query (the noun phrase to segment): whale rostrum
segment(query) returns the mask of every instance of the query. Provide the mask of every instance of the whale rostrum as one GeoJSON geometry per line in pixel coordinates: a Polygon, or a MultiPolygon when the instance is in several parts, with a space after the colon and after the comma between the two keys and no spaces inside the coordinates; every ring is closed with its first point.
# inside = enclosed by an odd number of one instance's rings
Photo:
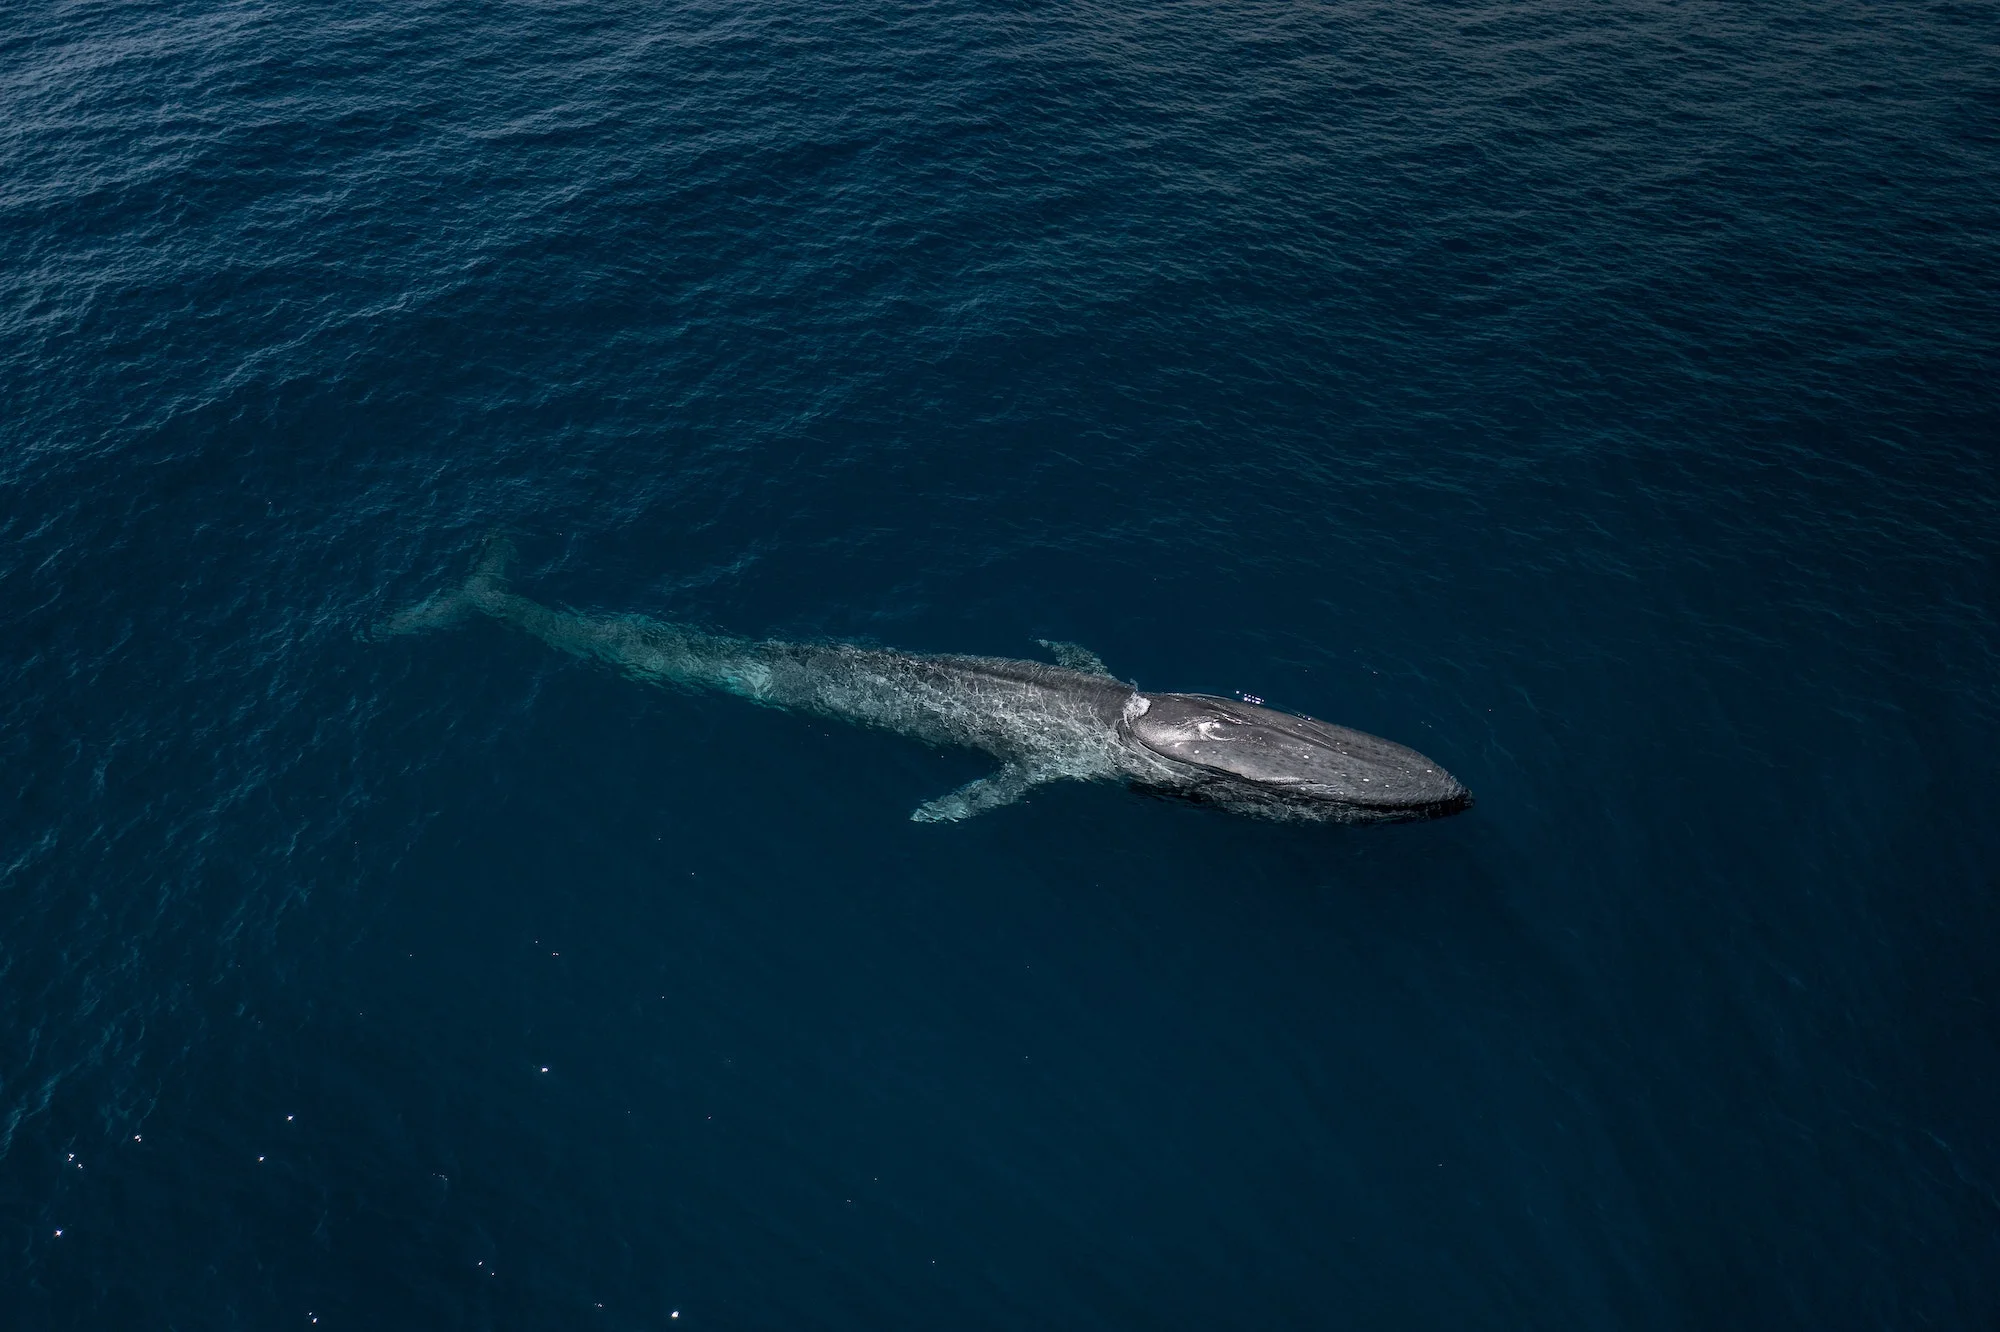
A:
{"type": "Polygon", "coordinates": [[[1343,822],[1409,821],[1453,814],[1472,804],[1468,790],[1439,765],[1410,748],[1361,732],[1248,702],[1200,694],[1144,692],[1111,676],[1095,654],[1073,644],[1042,641],[1057,663],[986,657],[905,653],[850,644],[759,641],[716,634],[634,615],[593,615],[556,610],[510,591],[504,577],[512,546],[498,540],[490,545],[464,585],[394,616],[379,628],[389,634],[421,632],[483,613],[579,657],[599,659],[637,680],[726,691],[760,704],[874,726],[938,745],[982,750],[1001,760],[999,770],[919,806],[910,817],[921,822],[956,821],[1012,803],[1038,785],[1060,780],[1118,780],[1143,791],[1195,800],[1263,817],[1343,822]]]}

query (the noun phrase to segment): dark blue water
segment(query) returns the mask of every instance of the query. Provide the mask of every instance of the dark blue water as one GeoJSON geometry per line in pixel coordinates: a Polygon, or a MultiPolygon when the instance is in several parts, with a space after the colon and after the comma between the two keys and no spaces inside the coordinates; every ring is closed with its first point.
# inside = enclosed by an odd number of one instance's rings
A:
{"type": "Polygon", "coordinates": [[[2000,18],[1989,4],[975,4],[167,3],[8,5],[0,26],[0,1322],[10,1328],[1978,1328],[2000,1310],[2000,18]],[[1420,747],[1471,785],[1479,805],[1452,821],[1383,829],[1284,826],[1074,782],[955,827],[907,818],[990,760],[624,679],[493,624],[382,642],[367,627],[462,575],[496,529],[521,546],[517,588],[551,602],[766,635],[1020,656],[1072,639],[1150,689],[1236,690],[1420,747]]]}

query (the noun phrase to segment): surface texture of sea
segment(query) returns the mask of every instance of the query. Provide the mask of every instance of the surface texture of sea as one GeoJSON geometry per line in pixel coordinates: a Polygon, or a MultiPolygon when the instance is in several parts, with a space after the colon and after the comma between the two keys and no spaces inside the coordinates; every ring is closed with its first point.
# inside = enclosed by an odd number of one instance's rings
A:
{"type": "Polygon", "coordinates": [[[1153,2],[162,3],[0,7],[0,1327],[808,1329],[1991,1328],[2000,1318],[2000,18],[1990,3],[1153,2]],[[624,679],[489,622],[385,642],[369,626],[462,576],[496,530],[520,546],[516,588],[551,603],[776,637],[1034,657],[1038,638],[1081,642],[1145,688],[1238,691],[1417,746],[1467,781],[1480,803],[1455,820],[1381,829],[1275,825],[1076,782],[957,826],[912,824],[912,808],[991,767],[988,758],[624,679]]]}

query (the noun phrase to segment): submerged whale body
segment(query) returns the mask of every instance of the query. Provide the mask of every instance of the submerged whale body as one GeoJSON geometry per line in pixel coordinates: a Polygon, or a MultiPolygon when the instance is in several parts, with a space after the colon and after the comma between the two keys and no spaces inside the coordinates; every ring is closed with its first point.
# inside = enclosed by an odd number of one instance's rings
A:
{"type": "Polygon", "coordinates": [[[999,770],[916,808],[916,821],[956,821],[1011,803],[1033,787],[1056,780],[1119,780],[1146,792],[1195,800],[1265,817],[1358,823],[1423,820],[1460,812],[1472,803],[1469,791],[1439,765],[1411,749],[1359,731],[1237,700],[1198,694],[1143,692],[1112,677],[1094,655],[1076,645],[1045,642],[1057,664],[997,658],[902,653],[839,643],[807,644],[747,640],[633,616],[594,616],[555,610],[509,591],[502,580],[511,547],[496,541],[464,586],[403,612],[382,625],[384,633],[419,633],[481,612],[578,656],[601,659],[636,679],[723,690],[762,704],[871,725],[938,744],[980,749],[1001,759],[999,770]]]}

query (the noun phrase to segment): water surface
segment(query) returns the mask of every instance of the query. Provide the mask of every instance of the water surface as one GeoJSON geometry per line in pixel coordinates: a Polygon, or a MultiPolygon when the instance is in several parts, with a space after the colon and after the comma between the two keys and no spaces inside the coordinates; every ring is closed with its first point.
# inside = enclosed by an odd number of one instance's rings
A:
{"type": "Polygon", "coordinates": [[[14,8],[0,57],[0,1305],[9,1327],[818,1328],[1978,1327],[2000,1318],[2000,824],[1992,816],[2000,679],[2000,305],[2000,26],[1985,5],[1069,4],[167,3],[14,8]],[[1075,783],[955,827],[911,824],[910,810],[984,770],[985,758],[628,681],[491,625],[382,642],[366,626],[461,577],[494,530],[520,544],[517,587],[554,603],[776,637],[1026,656],[1040,637],[1082,643],[1145,688],[1238,691],[1416,746],[1465,779],[1481,803],[1449,822],[1386,829],[1277,826],[1075,783]]]}

